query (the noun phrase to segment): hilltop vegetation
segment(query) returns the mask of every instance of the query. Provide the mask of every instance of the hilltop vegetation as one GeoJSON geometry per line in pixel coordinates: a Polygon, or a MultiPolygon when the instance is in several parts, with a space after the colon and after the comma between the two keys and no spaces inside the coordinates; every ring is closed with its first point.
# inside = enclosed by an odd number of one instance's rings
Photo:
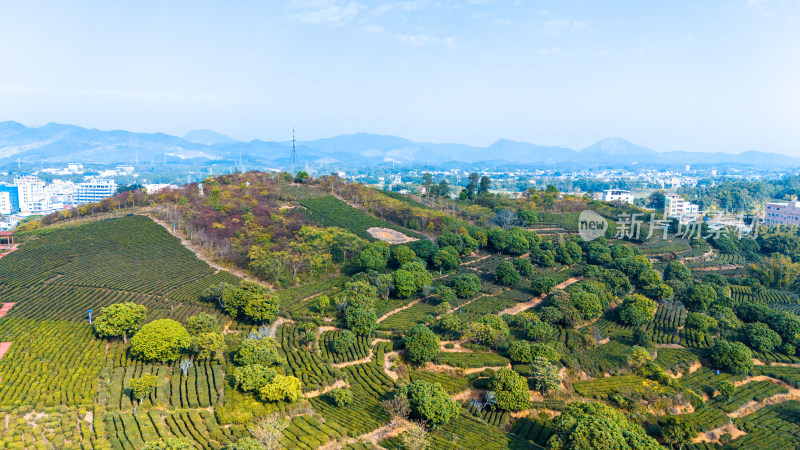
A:
{"type": "Polygon", "coordinates": [[[16,304],[0,322],[0,342],[12,342],[0,365],[0,440],[9,448],[222,448],[460,448],[569,449],[622,446],[626,448],[751,448],[755,446],[795,448],[798,437],[797,390],[800,386],[800,298],[797,294],[799,239],[796,229],[761,229],[759,238],[745,243],[735,237],[614,239],[613,232],[588,243],[577,237],[570,221],[581,208],[591,208],[610,218],[621,211],[613,206],[544,189],[512,201],[480,191],[480,182],[469,199],[408,199],[337,180],[248,173],[217,177],[152,197],[135,191],[28,225],[21,248],[0,260],[0,297],[16,304]],[[391,246],[365,232],[374,226],[396,229],[419,240],[391,246]],[[248,275],[248,281],[208,265],[169,233],[173,223],[203,257],[248,275]]]}

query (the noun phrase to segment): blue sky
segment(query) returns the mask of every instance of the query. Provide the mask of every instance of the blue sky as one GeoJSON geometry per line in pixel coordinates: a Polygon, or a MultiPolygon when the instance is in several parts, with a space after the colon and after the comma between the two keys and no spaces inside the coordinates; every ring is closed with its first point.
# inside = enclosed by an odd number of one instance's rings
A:
{"type": "Polygon", "coordinates": [[[382,2],[321,0],[259,1],[74,1],[66,2],[1,2],[0,12],[0,118],[37,126],[52,121],[97,128],[182,134],[192,129],[211,128],[239,139],[287,140],[294,125],[301,140],[361,131],[402,136],[413,140],[487,145],[500,138],[581,148],[605,137],[618,136],[657,150],[726,151],[767,150],[800,156],[800,2],[777,0],[693,1],[512,1],[495,0],[382,2]]]}

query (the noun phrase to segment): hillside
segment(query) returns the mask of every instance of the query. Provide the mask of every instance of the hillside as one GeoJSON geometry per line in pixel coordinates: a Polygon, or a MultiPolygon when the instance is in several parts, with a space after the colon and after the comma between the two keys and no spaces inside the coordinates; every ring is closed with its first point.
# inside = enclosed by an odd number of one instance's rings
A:
{"type": "Polygon", "coordinates": [[[0,321],[0,342],[10,343],[0,365],[0,441],[8,448],[93,448],[138,449],[158,439],[179,438],[196,449],[259,449],[270,440],[288,448],[416,448],[421,440],[434,449],[514,449],[611,447],[624,441],[633,449],[682,444],[686,448],[795,448],[800,436],[800,358],[795,354],[800,334],[797,251],[800,241],[793,231],[763,228],[758,239],[652,237],[635,241],[602,237],[588,243],[576,237],[576,209],[588,207],[611,218],[620,211],[613,206],[545,191],[514,201],[488,195],[449,205],[378,192],[329,178],[300,182],[254,173],[217,177],[153,197],[134,192],[42,221],[21,232],[22,246],[0,260],[0,299],[13,304],[0,321]],[[265,274],[251,268],[253,259],[273,268],[305,254],[303,277],[245,282],[198,259],[192,251],[254,277],[265,274]],[[401,231],[419,239],[391,247],[369,234],[375,226],[401,231]],[[131,393],[148,374],[156,376],[139,399],[131,393]],[[184,243],[146,215],[152,215],[186,239],[184,243]],[[154,340],[148,337],[167,323],[164,318],[177,321],[154,340]],[[130,328],[114,332],[108,323],[130,323],[130,328]],[[259,255],[240,267],[236,255],[259,255]],[[504,228],[490,225],[504,218],[511,222],[504,228]],[[517,218],[505,217],[511,207],[517,218]]]}

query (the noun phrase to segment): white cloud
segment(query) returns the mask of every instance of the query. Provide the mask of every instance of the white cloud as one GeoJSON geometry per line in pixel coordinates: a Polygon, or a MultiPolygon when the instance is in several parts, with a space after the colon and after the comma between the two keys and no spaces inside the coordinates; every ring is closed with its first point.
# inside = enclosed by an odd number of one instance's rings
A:
{"type": "Polygon", "coordinates": [[[394,41],[420,47],[432,44],[439,44],[449,48],[455,48],[455,39],[452,37],[441,38],[436,36],[431,36],[424,34],[409,35],[405,34],[399,34],[394,36],[394,41]]]}
{"type": "Polygon", "coordinates": [[[314,1],[308,2],[319,6],[313,6],[302,12],[292,15],[290,19],[312,24],[329,25],[340,25],[350,21],[356,17],[363,8],[356,1],[341,5],[320,1],[314,1]]]}
{"type": "Polygon", "coordinates": [[[561,37],[567,34],[578,34],[587,26],[587,22],[574,20],[560,19],[555,19],[547,21],[543,24],[542,29],[544,33],[554,37],[561,37]]]}

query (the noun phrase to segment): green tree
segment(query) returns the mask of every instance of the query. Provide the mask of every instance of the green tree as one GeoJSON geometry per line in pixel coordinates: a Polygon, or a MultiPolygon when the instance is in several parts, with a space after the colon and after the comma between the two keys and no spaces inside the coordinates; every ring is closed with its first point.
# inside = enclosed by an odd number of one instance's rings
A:
{"type": "Polygon", "coordinates": [[[390,255],[390,249],[389,245],[382,241],[376,241],[371,243],[359,254],[357,262],[359,265],[365,269],[381,271],[386,268],[390,255]]]}
{"type": "Polygon", "coordinates": [[[526,323],[525,328],[526,337],[531,340],[541,342],[546,340],[553,332],[553,328],[548,324],[544,322],[540,321],[535,321],[526,323]]]}
{"type": "Polygon", "coordinates": [[[221,326],[215,315],[202,312],[198,314],[190,317],[186,321],[186,328],[190,335],[195,336],[205,333],[217,333],[221,332],[221,326]]]}
{"type": "Polygon", "coordinates": [[[302,396],[302,385],[301,380],[293,376],[286,376],[278,374],[274,376],[271,380],[259,389],[259,396],[263,401],[275,402],[285,400],[290,402],[294,402],[302,396]]]}
{"type": "Polygon", "coordinates": [[[336,353],[341,355],[347,352],[351,347],[355,345],[357,340],[355,335],[353,332],[346,330],[338,332],[336,337],[332,340],[331,345],[331,349],[336,353]]]}
{"type": "Polygon", "coordinates": [[[131,378],[130,380],[131,396],[138,402],[134,409],[134,414],[144,398],[150,394],[158,385],[158,376],[151,374],[144,374],[140,377],[136,378],[131,378]]]}
{"type": "Polygon", "coordinates": [[[276,341],[271,336],[258,339],[244,339],[240,345],[234,357],[234,361],[240,365],[245,365],[258,364],[266,366],[277,364],[282,364],[284,360],[279,353],[276,341]]]}
{"type": "Polygon", "coordinates": [[[684,282],[688,282],[692,280],[692,275],[690,270],[682,263],[678,261],[670,261],[666,266],[664,270],[663,277],[664,281],[674,280],[678,280],[684,282]]]}
{"type": "Polygon", "coordinates": [[[412,249],[407,246],[403,245],[398,245],[391,250],[392,258],[397,266],[401,266],[406,263],[415,261],[417,258],[417,256],[412,249]]]}
{"type": "Polygon", "coordinates": [[[701,313],[689,312],[685,321],[685,325],[687,328],[694,329],[700,331],[705,331],[712,328],[716,328],[718,325],[717,321],[712,317],[701,313]]]}
{"type": "Polygon", "coordinates": [[[320,295],[316,297],[315,302],[315,308],[317,311],[321,313],[325,311],[330,305],[330,300],[328,296],[326,295],[320,295]]]}
{"type": "Polygon", "coordinates": [[[462,274],[458,275],[453,278],[453,288],[459,298],[471,298],[478,294],[481,288],[481,284],[479,278],[474,274],[471,273],[467,274],[462,274]]]}
{"type": "Polygon", "coordinates": [[[655,439],[649,437],[639,425],[629,421],[623,413],[601,403],[585,402],[573,402],[568,404],[562,413],[553,420],[553,434],[548,442],[548,448],[555,450],[618,449],[657,450],[662,448],[655,439]]]}
{"type": "Polygon", "coordinates": [[[531,377],[534,381],[534,385],[535,389],[539,390],[543,395],[551,391],[557,390],[560,386],[561,378],[557,367],[551,363],[548,359],[541,357],[536,357],[531,364],[531,377]]]}
{"type": "Polygon", "coordinates": [[[415,326],[408,330],[405,336],[405,346],[407,350],[409,359],[416,363],[421,363],[433,360],[440,348],[440,343],[438,338],[429,328],[422,324],[415,326]]]}
{"type": "Polygon", "coordinates": [[[191,344],[191,336],[181,324],[171,319],[159,319],[144,325],[131,339],[130,353],[135,358],[147,361],[172,361],[177,359],[184,350],[188,349],[191,344]]]}
{"type": "Polygon", "coordinates": [[[417,380],[403,386],[398,391],[397,396],[408,399],[412,417],[417,419],[426,421],[432,428],[436,428],[445,424],[454,418],[458,416],[460,405],[455,401],[450,399],[446,391],[440,383],[430,383],[425,381],[417,380]]]}
{"type": "Polygon", "coordinates": [[[257,392],[265,385],[273,379],[277,373],[274,369],[260,364],[251,364],[249,365],[234,368],[233,375],[236,387],[245,392],[257,392]]]}
{"type": "Polygon", "coordinates": [[[348,328],[354,333],[358,335],[369,335],[377,326],[377,317],[374,308],[360,306],[362,307],[349,307],[345,314],[345,318],[348,328]]]}
{"type": "Polygon", "coordinates": [[[340,389],[335,389],[329,392],[329,396],[333,401],[336,406],[340,407],[348,405],[353,402],[353,397],[351,389],[342,388],[338,388],[340,389]]]}
{"type": "Polygon", "coordinates": [[[269,296],[265,294],[251,295],[242,311],[243,315],[250,320],[257,323],[272,322],[277,316],[279,308],[279,303],[277,297],[269,296]]]}
{"type": "Polygon", "coordinates": [[[748,347],[739,342],[730,342],[722,340],[718,340],[712,349],[711,358],[715,366],[724,371],[735,374],[748,374],[752,369],[753,365],[752,352],[748,347]]]}
{"type": "Polygon", "coordinates": [[[452,270],[458,267],[461,263],[458,253],[453,247],[445,247],[437,252],[433,257],[432,261],[435,267],[439,268],[439,272],[452,270]]]}
{"type": "Polygon", "coordinates": [[[697,434],[697,432],[693,424],[684,417],[676,416],[666,418],[661,429],[662,436],[671,449],[675,448],[682,450],[685,446],[689,445],[697,434]]]}
{"type": "Polygon", "coordinates": [[[495,271],[495,278],[500,284],[505,285],[514,285],[518,283],[521,279],[520,274],[516,270],[511,262],[507,261],[502,261],[498,266],[495,271]]]}
{"type": "Polygon", "coordinates": [[[718,388],[720,395],[724,398],[726,402],[730,402],[736,394],[736,386],[732,381],[728,380],[724,380],[719,383],[718,388]]]}
{"type": "Polygon", "coordinates": [[[95,318],[93,322],[93,326],[95,331],[99,337],[123,338],[124,343],[127,344],[127,338],[141,327],[145,320],[147,312],[147,308],[145,306],[130,302],[109,305],[101,309],[100,315],[95,318]]]}
{"type": "Polygon", "coordinates": [[[193,337],[192,340],[192,352],[194,352],[197,359],[206,360],[215,358],[219,359],[222,355],[226,347],[224,337],[221,333],[215,332],[206,332],[193,337]]]}
{"type": "Polygon", "coordinates": [[[539,296],[548,294],[552,292],[556,285],[555,280],[551,277],[545,277],[534,278],[531,283],[531,287],[535,295],[539,296]]]}
{"type": "Polygon", "coordinates": [[[489,194],[489,189],[491,185],[491,179],[487,176],[482,176],[479,183],[478,194],[479,195],[489,194]]]}
{"type": "Polygon", "coordinates": [[[388,301],[391,292],[394,288],[394,283],[392,274],[381,274],[376,276],[373,281],[373,285],[375,286],[377,293],[384,301],[388,301]]]}
{"type": "Polygon", "coordinates": [[[770,352],[775,348],[781,345],[782,341],[781,337],[767,325],[765,323],[757,322],[746,324],[744,328],[745,339],[749,347],[758,352],[766,353],[770,352]]]}
{"type": "Polygon", "coordinates": [[[694,285],[688,288],[683,296],[682,300],[687,309],[696,312],[702,312],[706,310],[717,297],[716,291],[711,286],[702,284],[700,285],[694,285]]]}
{"type": "Polygon", "coordinates": [[[530,402],[530,395],[527,380],[512,369],[506,368],[502,368],[492,374],[489,380],[489,389],[495,393],[493,407],[508,411],[518,411],[529,408],[530,402]]]}
{"type": "Polygon", "coordinates": [[[472,200],[474,197],[479,185],[479,177],[478,173],[474,172],[469,175],[468,182],[466,186],[466,195],[468,200],[472,200]]]}
{"type": "Polygon", "coordinates": [[[294,180],[295,183],[304,183],[308,178],[309,180],[309,174],[305,171],[300,171],[295,175],[294,180]]]}
{"type": "Polygon", "coordinates": [[[476,321],[471,323],[462,333],[467,340],[495,346],[501,341],[507,338],[510,331],[507,324],[498,316],[488,314],[483,316],[476,321]]]}
{"type": "Polygon", "coordinates": [[[644,296],[637,294],[631,294],[624,299],[620,309],[619,316],[621,321],[626,325],[637,326],[653,320],[657,305],[654,301],[644,296]]]}
{"type": "Polygon", "coordinates": [[[435,295],[440,303],[447,303],[449,304],[455,302],[457,298],[455,291],[451,288],[447,286],[443,285],[438,285],[435,290],[435,295]]]}
{"type": "Polygon", "coordinates": [[[776,253],[769,257],[761,258],[755,263],[751,263],[748,267],[751,273],[760,280],[764,286],[780,289],[787,289],[792,286],[800,273],[800,263],[792,262],[791,257],[776,253]]]}
{"type": "Polygon", "coordinates": [[[414,262],[407,263],[393,273],[394,286],[398,296],[402,298],[410,298],[417,294],[424,286],[432,284],[433,279],[429,272],[419,263],[414,262]]]}

